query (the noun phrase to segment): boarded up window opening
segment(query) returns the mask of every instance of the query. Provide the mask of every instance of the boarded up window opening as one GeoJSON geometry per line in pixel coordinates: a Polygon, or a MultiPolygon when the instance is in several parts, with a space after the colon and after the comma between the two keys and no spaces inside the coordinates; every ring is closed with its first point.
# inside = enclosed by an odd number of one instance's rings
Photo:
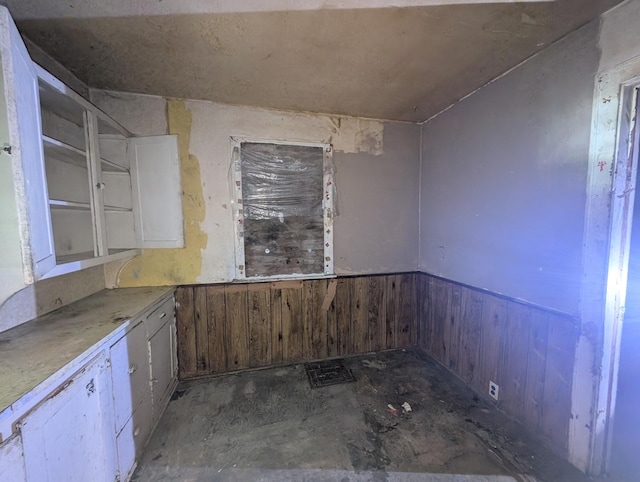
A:
{"type": "Polygon", "coordinates": [[[232,183],[236,198],[236,278],[283,278],[333,274],[333,200],[334,196],[333,167],[331,160],[331,145],[235,141],[232,162],[234,166],[232,183]]]}

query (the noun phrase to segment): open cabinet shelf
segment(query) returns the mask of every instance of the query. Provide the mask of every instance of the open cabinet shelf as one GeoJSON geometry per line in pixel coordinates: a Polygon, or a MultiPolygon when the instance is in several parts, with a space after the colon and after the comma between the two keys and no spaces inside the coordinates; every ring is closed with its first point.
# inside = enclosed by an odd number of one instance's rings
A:
{"type": "Polygon", "coordinates": [[[90,211],[92,206],[88,203],[84,203],[54,199],[50,199],[49,202],[51,209],[64,209],[79,210],[90,211]]]}
{"type": "Polygon", "coordinates": [[[2,141],[13,148],[9,165],[3,172],[12,174],[15,187],[0,194],[0,205],[17,206],[16,213],[3,228],[3,235],[13,239],[8,244],[19,248],[0,254],[0,263],[10,267],[11,279],[2,280],[8,286],[19,287],[47,278],[137,255],[145,247],[184,247],[179,165],[176,135],[136,138],[114,119],[33,62],[7,9],[0,5],[0,67],[4,86],[0,93],[5,106],[8,137],[2,141]]]}
{"type": "Polygon", "coordinates": [[[129,174],[129,169],[106,159],[102,158],[100,160],[103,172],[117,172],[125,174],[129,174]]]}
{"type": "Polygon", "coordinates": [[[52,158],[60,161],[69,163],[81,167],[86,168],[87,162],[86,152],[66,143],[45,135],[42,136],[45,158],[52,158]]]}

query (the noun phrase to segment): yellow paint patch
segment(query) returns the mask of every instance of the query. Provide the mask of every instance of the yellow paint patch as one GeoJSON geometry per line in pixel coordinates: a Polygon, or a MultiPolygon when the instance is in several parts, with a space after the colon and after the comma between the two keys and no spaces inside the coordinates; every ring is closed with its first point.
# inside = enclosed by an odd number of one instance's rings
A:
{"type": "Polygon", "coordinates": [[[191,113],[181,100],[169,100],[168,105],[168,119],[169,133],[178,135],[178,141],[182,188],[182,199],[185,235],[185,248],[173,249],[145,249],[140,256],[133,259],[123,266],[118,277],[118,286],[123,287],[174,285],[197,283],[202,267],[202,251],[207,245],[208,235],[201,229],[200,224],[205,218],[206,211],[201,180],[199,159],[189,153],[190,137],[192,121],[191,113]]]}

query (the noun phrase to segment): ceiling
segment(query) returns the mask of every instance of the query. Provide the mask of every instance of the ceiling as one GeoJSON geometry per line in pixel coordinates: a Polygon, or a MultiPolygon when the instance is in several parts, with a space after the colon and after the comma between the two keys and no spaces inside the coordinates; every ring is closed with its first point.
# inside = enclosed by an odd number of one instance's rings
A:
{"type": "Polygon", "coordinates": [[[591,21],[621,0],[494,1],[452,0],[341,1],[299,0],[192,1],[168,0],[68,0],[60,3],[49,0],[5,0],[21,32],[92,87],[105,89],[282,109],[349,115],[391,120],[424,121],[566,34],[591,21]]]}

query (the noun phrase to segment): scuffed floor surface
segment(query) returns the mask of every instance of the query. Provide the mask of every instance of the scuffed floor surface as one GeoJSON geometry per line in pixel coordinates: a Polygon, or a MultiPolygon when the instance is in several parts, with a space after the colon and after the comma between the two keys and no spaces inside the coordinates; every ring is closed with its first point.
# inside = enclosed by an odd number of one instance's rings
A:
{"type": "Polygon", "coordinates": [[[145,452],[132,480],[139,481],[432,481],[441,482],[584,481],[580,473],[529,439],[519,426],[508,420],[491,406],[480,400],[462,382],[419,351],[400,350],[346,359],[358,382],[310,390],[303,364],[243,373],[183,383],[179,386],[145,452]],[[401,408],[405,402],[412,411],[401,408]]]}

